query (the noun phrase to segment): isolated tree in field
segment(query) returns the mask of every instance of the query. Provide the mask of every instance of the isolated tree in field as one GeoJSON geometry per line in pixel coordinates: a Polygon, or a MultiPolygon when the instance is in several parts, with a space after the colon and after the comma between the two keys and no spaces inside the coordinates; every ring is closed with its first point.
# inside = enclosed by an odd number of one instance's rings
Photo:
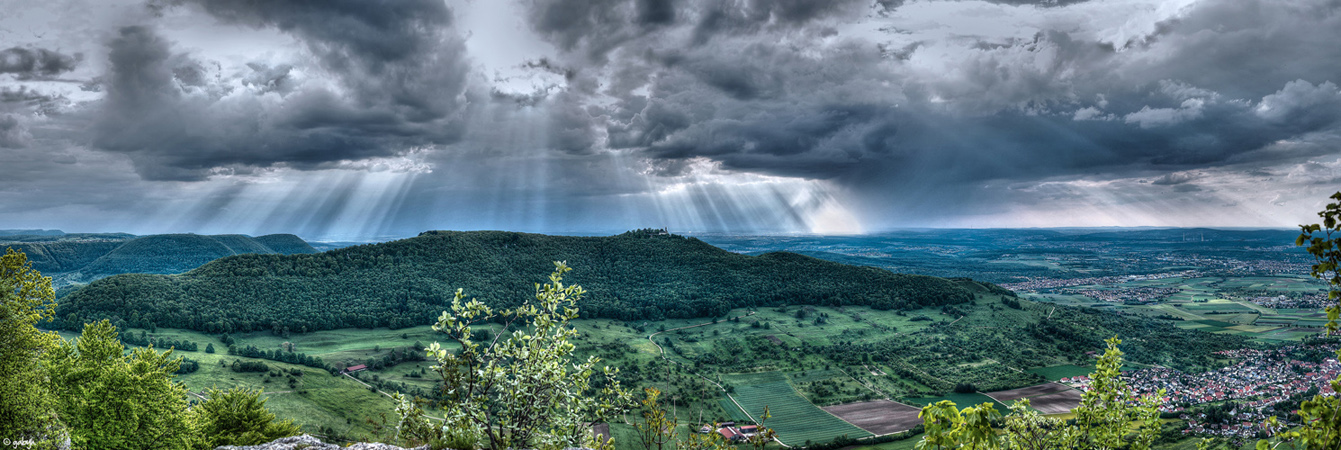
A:
{"type": "Polygon", "coordinates": [[[41,332],[34,327],[38,322],[51,320],[54,307],[54,294],[49,277],[44,277],[32,268],[24,253],[7,248],[5,254],[0,257],[0,436],[15,440],[24,439],[36,441],[38,446],[53,445],[61,431],[60,423],[56,416],[44,359],[60,339],[54,332],[41,332]]]}
{"type": "Polygon", "coordinates": [[[418,406],[402,398],[398,408],[400,439],[461,450],[481,447],[496,450],[523,448],[551,450],[577,446],[607,448],[610,444],[597,442],[589,429],[592,423],[601,422],[625,409],[632,399],[616,379],[617,369],[597,370],[598,357],[574,362],[572,355],[575,347],[570,341],[578,332],[568,323],[579,316],[577,304],[584,292],[580,286],[564,286],[562,276],[571,269],[557,261],[547,284],[535,286],[534,298],[513,309],[496,311],[475,299],[466,301],[462,290],[457,291],[450,310],[441,314],[433,329],[448,334],[460,347],[450,350],[435,342],[427,348],[428,356],[438,363],[432,368],[443,378],[443,399],[439,404],[445,416],[442,424],[429,423],[418,406]],[[504,330],[487,341],[477,339],[473,325],[501,319],[504,330]],[[599,388],[593,386],[591,378],[599,373],[604,379],[599,388]]]}

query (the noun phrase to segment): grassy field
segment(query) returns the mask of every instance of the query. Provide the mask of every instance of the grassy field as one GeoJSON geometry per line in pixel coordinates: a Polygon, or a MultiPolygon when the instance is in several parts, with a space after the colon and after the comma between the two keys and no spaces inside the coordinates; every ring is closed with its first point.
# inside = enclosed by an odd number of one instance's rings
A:
{"type": "MultiPolygon", "coordinates": [[[[198,344],[199,351],[174,351],[172,356],[181,356],[199,362],[199,371],[176,377],[192,392],[199,393],[210,388],[226,389],[236,387],[261,390],[268,399],[267,407],[279,417],[291,419],[302,427],[305,432],[324,435],[322,429],[334,430],[338,434],[357,439],[369,437],[373,429],[366,420],[379,418],[384,413],[390,417],[394,406],[390,399],[370,391],[356,382],[345,377],[334,377],[324,370],[272,361],[226,355],[226,346],[215,336],[185,330],[159,329],[152,336],[176,340],[188,340],[198,344]],[[302,376],[285,375],[273,378],[267,373],[237,373],[224,366],[234,361],[262,361],[273,369],[286,371],[297,370],[302,376]],[[204,351],[207,344],[213,344],[217,351],[211,354],[204,351]],[[291,378],[295,386],[288,385],[291,378]]],[[[78,333],[60,332],[64,339],[75,339],[78,333]]],[[[126,331],[137,333],[142,330],[131,329],[126,331]]]]}
{"type": "Polygon", "coordinates": [[[866,437],[870,434],[820,409],[799,395],[788,382],[785,374],[778,372],[761,373],[724,377],[735,388],[734,399],[756,419],[760,419],[766,406],[773,417],[764,423],[775,430],[780,440],[789,445],[802,445],[806,442],[827,442],[838,436],[846,435],[852,438],[866,437]]]}
{"type": "MultiPolygon", "coordinates": [[[[1029,371],[1042,375],[1068,369],[1087,375],[1093,368],[1058,365],[1077,359],[1043,355],[1047,348],[1035,347],[1041,357],[1029,361],[957,356],[953,346],[946,345],[930,354],[899,354],[899,358],[837,361],[805,348],[830,345],[880,344],[922,331],[947,327],[954,332],[1006,337],[1003,324],[1024,323],[1047,316],[1050,305],[1027,304],[1023,310],[1004,307],[997,297],[984,296],[969,307],[971,314],[957,321],[937,308],[905,311],[879,311],[863,307],[774,307],[732,310],[722,318],[681,319],[651,322],[584,319],[573,322],[580,338],[574,340],[578,357],[596,356],[623,371],[628,388],[658,387],[666,400],[674,399],[681,423],[747,419],[713,381],[734,386],[736,399],[753,414],[768,406],[775,417],[766,422],[788,443],[827,442],[837,436],[861,437],[870,434],[818,408],[824,406],[885,398],[921,397],[917,406],[946,398],[964,406],[992,400],[978,394],[929,397],[945,390],[967,371],[984,380],[1026,369],[1030,363],[1049,366],[1029,371]],[[732,354],[726,363],[695,364],[695,358],[711,354],[732,354]],[[739,351],[723,352],[724,344],[734,344],[739,351]]],[[[390,401],[343,377],[333,377],[321,370],[265,361],[269,366],[302,371],[289,388],[289,377],[234,373],[224,365],[244,358],[229,356],[219,336],[179,330],[157,329],[154,338],[194,341],[202,351],[182,353],[201,363],[201,371],[180,378],[195,392],[208,387],[249,386],[265,390],[277,415],[294,419],[309,430],[333,429],[338,434],[366,434],[372,430],[364,421],[392,411],[390,401]],[[212,343],[218,352],[210,356],[202,350],[212,343]]],[[[305,333],[264,331],[232,334],[238,346],[254,346],[267,351],[288,347],[338,366],[360,365],[394,354],[416,353],[421,345],[449,341],[426,325],[403,329],[345,329],[305,333]]],[[[434,388],[433,377],[412,377],[429,367],[429,362],[412,361],[364,373],[369,378],[403,383],[418,389],[434,388]]],[[[612,424],[615,437],[631,432],[628,424],[612,424]]],[[[1278,332],[1278,339],[1288,339],[1293,335],[1278,332]]],[[[636,411],[626,417],[637,422],[636,411]]],[[[1212,325],[1188,322],[1205,328],[1212,325]]]]}
{"type": "Polygon", "coordinates": [[[1065,378],[1091,374],[1095,369],[1093,366],[1085,367],[1074,365],[1062,365],[1030,369],[1028,371],[1044,377],[1050,381],[1056,381],[1065,378]]]}
{"type": "Polygon", "coordinates": [[[917,443],[923,439],[922,433],[902,440],[878,444],[868,445],[856,445],[843,448],[842,450],[914,450],[917,443]]]}

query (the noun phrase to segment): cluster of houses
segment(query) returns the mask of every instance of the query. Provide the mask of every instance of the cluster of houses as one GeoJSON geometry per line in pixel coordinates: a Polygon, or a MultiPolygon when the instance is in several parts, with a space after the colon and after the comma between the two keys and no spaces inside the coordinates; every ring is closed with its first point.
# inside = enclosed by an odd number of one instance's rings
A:
{"type": "MultiPolygon", "coordinates": [[[[1320,363],[1294,360],[1289,355],[1301,350],[1335,351],[1335,346],[1307,345],[1300,344],[1272,350],[1243,349],[1219,352],[1221,356],[1237,359],[1237,363],[1222,369],[1198,374],[1191,374],[1172,369],[1160,367],[1124,372],[1122,377],[1137,395],[1155,396],[1160,389],[1164,389],[1160,407],[1161,412],[1179,412],[1193,405],[1229,400],[1239,400],[1243,406],[1235,412],[1236,424],[1203,424],[1185,414],[1189,427],[1185,432],[1230,436],[1252,436],[1258,433],[1267,415],[1262,411],[1294,395],[1318,386],[1322,395],[1335,395],[1328,381],[1341,376],[1341,365],[1335,358],[1329,358],[1320,363]]],[[[1086,375],[1059,380],[1082,391],[1088,389],[1090,380],[1086,375]]]]}
{"type": "Polygon", "coordinates": [[[1183,430],[1183,434],[1192,434],[1211,435],[1223,437],[1241,437],[1248,438],[1257,436],[1260,432],[1265,431],[1265,416],[1257,412],[1241,412],[1235,415],[1236,422],[1228,424],[1218,424],[1200,423],[1198,419],[1185,414],[1179,416],[1186,421],[1189,426],[1183,430]]]}
{"type": "Polygon", "coordinates": [[[1247,300],[1259,305],[1271,308],[1287,308],[1321,310],[1328,302],[1326,293],[1309,293],[1296,297],[1287,297],[1286,295],[1249,297],[1247,300]]]}
{"type": "Polygon", "coordinates": [[[699,430],[700,433],[706,434],[714,432],[718,433],[729,442],[738,442],[745,441],[755,436],[759,432],[758,425],[743,425],[737,426],[736,422],[724,422],[717,425],[715,430],[712,424],[704,424],[699,430]]]}

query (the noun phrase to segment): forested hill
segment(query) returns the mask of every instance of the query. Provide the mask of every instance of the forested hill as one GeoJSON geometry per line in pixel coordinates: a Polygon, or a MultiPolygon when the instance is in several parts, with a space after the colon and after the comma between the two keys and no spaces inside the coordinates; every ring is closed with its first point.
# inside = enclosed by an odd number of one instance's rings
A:
{"type": "Polygon", "coordinates": [[[255,238],[243,235],[212,235],[174,234],[139,236],[118,233],[110,234],[65,234],[57,236],[7,236],[0,240],[0,247],[10,247],[24,252],[37,270],[56,279],[58,285],[74,282],[85,282],[111,275],[126,273],[151,273],[164,274],[185,272],[222,257],[247,253],[262,254],[285,254],[316,253],[314,249],[299,237],[289,234],[268,235],[255,238]]]}
{"type": "Polygon", "coordinates": [[[581,285],[589,292],[581,308],[584,317],[604,317],[628,320],[719,316],[731,308],[781,304],[866,305],[881,309],[912,308],[968,302],[981,287],[978,283],[925,276],[895,274],[882,269],[845,265],[787,252],[749,256],[729,252],[698,241],[647,229],[610,237],[572,237],[490,231],[472,232],[435,231],[405,240],[351,247],[311,255],[240,255],[220,259],[181,275],[126,274],[99,280],[59,299],[58,317],[73,326],[101,318],[121,319],[131,326],[155,325],[211,332],[287,328],[294,331],[358,327],[405,327],[431,323],[446,307],[457,288],[496,307],[515,304],[533,293],[535,283],[543,282],[556,261],[566,261],[574,270],[565,281],[581,285]]]}

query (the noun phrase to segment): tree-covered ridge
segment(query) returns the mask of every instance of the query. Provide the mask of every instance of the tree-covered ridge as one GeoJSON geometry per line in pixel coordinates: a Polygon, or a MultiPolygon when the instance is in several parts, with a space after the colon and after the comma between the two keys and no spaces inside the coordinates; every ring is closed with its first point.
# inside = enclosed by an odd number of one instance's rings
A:
{"type": "Polygon", "coordinates": [[[141,237],[126,242],[114,250],[100,257],[79,270],[87,276],[111,275],[125,273],[181,273],[219,258],[241,254],[313,253],[313,249],[304,242],[300,247],[291,241],[303,242],[293,235],[276,235],[254,238],[243,235],[222,235],[168,234],[141,237]],[[282,250],[273,249],[263,242],[274,242],[281,245],[282,250]]]}
{"type": "Polygon", "coordinates": [[[971,281],[953,281],[935,277],[897,274],[881,269],[850,266],[786,252],[750,256],[732,253],[694,239],[647,230],[610,237],[576,237],[490,231],[468,232],[432,231],[411,239],[352,247],[311,255],[240,255],[220,259],[181,275],[121,275],[99,280],[63,298],[56,317],[74,325],[101,318],[125,320],[131,326],[157,325],[214,332],[288,328],[293,331],[357,327],[406,327],[426,323],[438,315],[457,288],[463,288],[485,302],[505,307],[517,292],[528,292],[555,260],[580,268],[570,277],[589,291],[583,306],[584,316],[629,320],[719,316],[732,308],[787,304],[871,306],[878,309],[903,309],[956,304],[972,300],[971,281]]]}
{"type": "Polygon", "coordinates": [[[11,247],[28,255],[35,269],[47,274],[56,276],[58,286],[64,281],[85,282],[111,275],[126,273],[181,273],[222,257],[240,254],[290,254],[317,253],[314,249],[299,237],[289,234],[268,235],[255,238],[243,235],[212,235],[178,234],[139,236],[118,234],[74,234],[55,236],[8,236],[0,240],[0,247],[11,247]]]}
{"type": "Polygon", "coordinates": [[[104,239],[81,241],[17,242],[7,242],[0,245],[7,247],[11,247],[28,255],[35,269],[45,273],[56,273],[76,271],[121,246],[127,239],[108,238],[104,239]]]}

